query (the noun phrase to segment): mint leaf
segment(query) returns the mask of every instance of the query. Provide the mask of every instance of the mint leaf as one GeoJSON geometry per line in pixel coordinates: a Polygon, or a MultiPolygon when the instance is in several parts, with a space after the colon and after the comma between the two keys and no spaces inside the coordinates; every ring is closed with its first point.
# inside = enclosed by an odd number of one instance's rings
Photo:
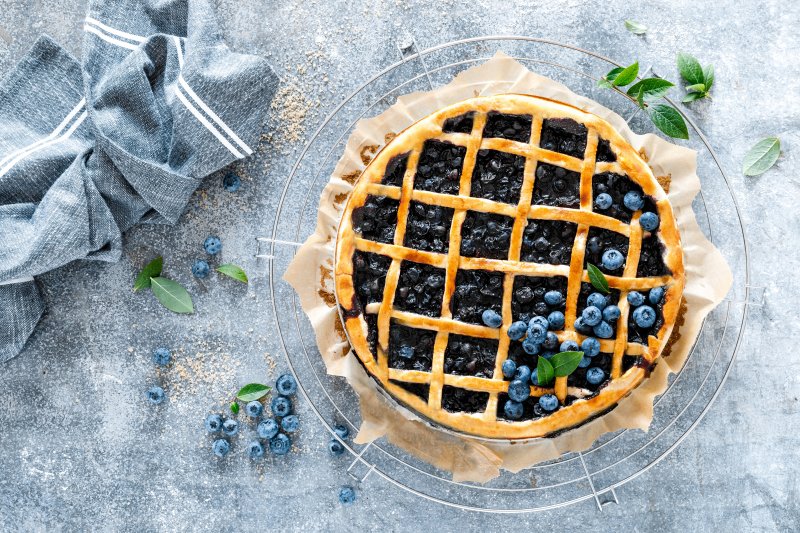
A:
{"type": "Polygon", "coordinates": [[[631,20],[625,20],[624,23],[627,30],[634,34],[639,35],[645,34],[648,28],[645,26],[635,21],[631,20]]]}
{"type": "Polygon", "coordinates": [[[646,100],[653,100],[664,96],[674,84],[666,80],[659,78],[647,78],[636,83],[628,89],[627,94],[636,98],[640,105],[646,100]]]}
{"type": "Polygon", "coordinates": [[[623,67],[616,67],[608,72],[605,77],[598,81],[598,86],[604,88],[612,88],[612,83],[616,78],[624,69],[623,67]]]}
{"type": "Polygon", "coordinates": [[[258,400],[267,394],[272,389],[268,386],[257,383],[251,383],[241,388],[236,395],[239,400],[247,402],[258,400]]]}
{"type": "Polygon", "coordinates": [[[693,93],[688,93],[682,100],[683,103],[688,103],[704,98],[706,95],[706,93],[695,92],[693,93]]]}
{"type": "Polygon", "coordinates": [[[748,176],[756,176],[764,173],[775,164],[780,154],[780,140],[776,137],[770,137],[761,140],[749,150],[744,159],[743,166],[743,173],[748,176]]]}
{"type": "Polygon", "coordinates": [[[147,264],[142,270],[136,278],[133,288],[134,291],[138,291],[144,288],[149,288],[151,285],[150,279],[153,277],[157,277],[161,274],[163,266],[163,257],[159,256],[147,264]]]}
{"type": "Polygon", "coordinates": [[[714,76],[714,69],[713,65],[709,65],[703,69],[704,77],[704,83],[706,87],[706,91],[710,90],[714,82],[715,77],[714,76]]]}
{"type": "Polygon", "coordinates": [[[553,367],[547,359],[543,357],[539,357],[537,365],[537,381],[540,386],[545,387],[553,381],[555,375],[553,367]]]}
{"type": "MultiPolygon", "coordinates": [[[[582,351],[566,351],[555,354],[550,360],[556,377],[564,377],[570,375],[578,366],[584,355],[582,351]]],[[[537,376],[538,374],[538,366],[537,368],[537,376]]]]}
{"type": "Polygon", "coordinates": [[[687,83],[691,85],[703,83],[705,82],[705,75],[701,66],[696,58],[686,53],[679,53],[677,59],[678,68],[681,76],[687,83]]]}
{"type": "Polygon", "coordinates": [[[239,413],[240,407],[238,403],[239,402],[233,401],[235,402],[231,402],[230,407],[231,412],[235,415],[239,413]]]}
{"type": "Polygon", "coordinates": [[[610,292],[608,282],[603,272],[599,270],[600,269],[591,263],[587,263],[587,269],[589,278],[592,285],[602,293],[607,294],[610,292]]]}
{"type": "Polygon", "coordinates": [[[216,268],[217,271],[225,275],[243,283],[248,283],[248,279],[246,274],[244,270],[240,267],[236,265],[232,264],[222,264],[216,268]]]}
{"type": "Polygon", "coordinates": [[[639,65],[637,61],[631,65],[625,68],[615,76],[614,80],[610,80],[614,86],[625,86],[630,84],[635,80],[639,70],[639,65]]]}
{"type": "Polygon", "coordinates": [[[674,138],[685,139],[689,139],[688,129],[684,120],[678,111],[671,106],[664,104],[659,104],[647,108],[648,113],[652,121],[658,129],[670,137],[674,138]]]}
{"type": "Polygon", "coordinates": [[[690,85],[686,87],[686,90],[691,93],[704,93],[706,92],[706,88],[705,84],[701,83],[700,84],[690,85]]]}
{"type": "Polygon", "coordinates": [[[155,296],[167,309],[177,313],[193,313],[193,307],[191,297],[184,287],[176,282],[166,278],[160,277],[151,277],[151,288],[155,296]]]}

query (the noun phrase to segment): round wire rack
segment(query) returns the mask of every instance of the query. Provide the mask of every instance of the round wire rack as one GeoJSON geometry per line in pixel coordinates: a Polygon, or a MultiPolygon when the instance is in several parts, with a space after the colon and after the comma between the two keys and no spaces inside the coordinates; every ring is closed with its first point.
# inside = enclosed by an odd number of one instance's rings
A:
{"type": "MultiPolygon", "coordinates": [[[[673,451],[698,424],[719,393],[731,369],[741,343],[749,308],[762,304],[763,288],[750,287],[748,248],[738,206],[729,181],[710,144],[691,118],[684,114],[692,138],[684,144],[697,151],[702,190],[692,205],[703,232],[722,252],[733,272],[734,285],[726,300],[709,314],[682,370],[671,377],[668,389],[655,400],[654,417],[649,431],[624,430],[602,436],[588,451],[565,455],[514,474],[507,472],[485,484],[452,481],[450,474],[437,469],[381,439],[364,446],[341,440],[353,459],[346,472],[359,482],[377,478],[431,501],[467,510],[503,513],[543,511],[593,499],[600,510],[608,503],[619,503],[615,489],[644,473],[673,451]]],[[[272,235],[259,237],[257,256],[268,262],[268,278],[277,335],[302,394],[333,436],[333,424],[346,424],[352,431],[360,426],[358,400],[344,379],[328,376],[316,346],[315,335],[292,288],[280,278],[294,255],[297,246],[314,232],[319,196],[358,120],[382,113],[402,95],[443,85],[464,69],[483,63],[499,49],[535,72],[550,77],[620,113],[639,134],[655,131],[651,123],[632,102],[615,92],[598,88],[595,82],[611,68],[621,65],[596,53],[548,40],[518,36],[493,36],[465,39],[419,51],[412,36],[399,39],[400,59],[364,82],[336,107],[308,140],[289,174],[277,206],[272,235]]]]}

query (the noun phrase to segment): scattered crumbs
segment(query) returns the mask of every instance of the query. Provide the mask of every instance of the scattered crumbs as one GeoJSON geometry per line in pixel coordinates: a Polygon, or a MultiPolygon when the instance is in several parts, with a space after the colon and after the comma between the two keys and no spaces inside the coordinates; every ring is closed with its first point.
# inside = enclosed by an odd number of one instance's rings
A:
{"type": "Polygon", "coordinates": [[[311,101],[310,97],[304,92],[296,79],[290,79],[284,81],[280,84],[270,105],[271,112],[270,121],[271,125],[263,136],[272,148],[285,152],[304,138],[306,122],[312,109],[319,108],[320,104],[319,100],[311,101]]]}
{"type": "Polygon", "coordinates": [[[129,353],[133,353],[134,352],[134,348],[131,346],[130,345],[127,349],[127,350],[129,353]]]}

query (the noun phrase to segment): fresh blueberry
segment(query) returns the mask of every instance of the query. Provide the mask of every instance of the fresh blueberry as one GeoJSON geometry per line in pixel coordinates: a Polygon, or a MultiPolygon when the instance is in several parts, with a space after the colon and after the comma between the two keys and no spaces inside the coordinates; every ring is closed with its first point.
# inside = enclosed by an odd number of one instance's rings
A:
{"type": "Polygon", "coordinates": [[[578,317],[574,322],[574,327],[576,331],[583,334],[587,334],[592,331],[592,327],[585,324],[582,317],[578,317]]]}
{"type": "Polygon", "coordinates": [[[605,378],[605,372],[601,368],[595,367],[590,367],[586,372],[586,381],[593,385],[597,385],[602,382],[605,378]]]}
{"type": "Polygon", "coordinates": [[[634,310],[633,315],[634,321],[639,328],[649,328],[655,323],[656,317],[656,312],[651,306],[643,305],[634,310]]]}
{"type": "Polygon", "coordinates": [[[276,455],[285,455],[290,451],[291,447],[291,439],[286,435],[282,433],[279,433],[269,441],[269,447],[271,452],[276,455]]]}
{"type": "Polygon", "coordinates": [[[349,429],[344,425],[335,425],[334,427],[334,431],[338,437],[339,436],[342,439],[346,439],[349,435],[349,429]]]}
{"type": "Polygon", "coordinates": [[[523,414],[524,408],[522,403],[515,401],[511,400],[507,400],[505,404],[503,409],[505,418],[512,420],[517,420],[521,418],[523,414]]]}
{"type": "Polygon", "coordinates": [[[641,216],[639,221],[642,228],[646,231],[652,232],[658,227],[659,223],[659,216],[652,212],[644,212],[641,216]]]}
{"type": "Polygon", "coordinates": [[[600,342],[596,338],[590,337],[586,337],[581,344],[581,349],[587,357],[594,357],[599,354],[600,350],[600,342]]]}
{"type": "Polygon", "coordinates": [[[599,210],[605,210],[612,206],[613,200],[610,194],[606,193],[601,193],[596,197],[595,201],[595,205],[599,210]]]}
{"type": "Polygon", "coordinates": [[[544,326],[540,323],[534,323],[532,319],[529,325],[527,332],[527,336],[526,341],[528,340],[536,344],[542,344],[546,338],[547,332],[547,326],[544,326]]]}
{"type": "Polygon", "coordinates": [[[548,350],[552,350],[559,346],[558,336],[553,332],[549,331],[544,342],[542,343],[542,347],[548,350]]]}
{"type": "Polygon", "coordinates": [[[640,306],[644,303],[645,299],[641,293],[636,291],[628,292],[627,300],[631,306],[636,307],[640,306]]]}
{"type": "Polygon", "coordinates": [[[521,339],[525,336],[528,326],[526,322],[522,321],[516,321],[510,325],[507,331],[507,334],[510,339],[516,341],[521,339]]]}
{"type": "Polygon", "coordinates": [[[283,374],[277,379],[276,384],[276,388],[279,394],[285,396],[290,396],[296,393],[297,389],[297,384],[295,378],[290,374],[283,374]]]}
{"type": "Polygon", "coordinates": [[[239,190],[241,183],[240,177],[234,173],[230,172],[223,179],[223,185],[226,191],[231,192],[235,192],[239,190]]]}
{"type": "Polygon", "coordinates": [[[256,441],[251,441],[248,445],[248,454],[251,459],[256,459],[261,457],[264,455],[264,451],[263,447],[260,442],[256,441]]]}
{"type": "Polygon", "coordinates": [[[155,386],[146,391],[146,396],[148,400],[151,404],[157,405],[162,403],[165,397],[164,391],[161,387],[155,386]]]}
{"type": "Polygon", "coordinates": [[[559,306],[564,302],[563,295],[558,290],[552,290],[545,293],[544,298],[545,303],[551,306],[559,306]]]}
{"type": "Polygon", "coordinates": [[[530,378],[531,384],[535,386],[539,386],[538,377],[538,369],[534,368],[532,372],[530,378]]]}
{"type": "Polygon", "coordinates": [[[563,329],[565,322],[565,318],[563,312],[559,311],[554,311],[548,315],[548,322],[550,330],[559,330],[563,329]]]}
{"type": "Polygon", "coordinates": [[[661,302],[664,294],[664,287],[655,287],[649,291],[648,299],[651,304],[656,305],[661,302]]]}
{"type": "Polygon", "coordinates": [[[222,426],[222,418],[217,414],[211,414],[205,419],[205,424],[206,430],[210,433],[216,433],[220,431],[222,426]]]}
{"type": "Polygon", "coordinates": [[[608,299],[603,293],[595,292],[590,294],[587,298],[587,306],[592,306],[596,307],[601,311],[608,305],[608,299]]]}
{"type": "Polygon", "coordinates": [[[620,316],[620,310],[618,306],[614,305],[610,305],[603,309],[603,320],[607,322],[615,322],[620,316]]]}
{"type": "Polygon", "coordinates": [[[636,211],[642,208],[644,204],[644,201],[640,193],[636,191],[630,191],[625,194],[623,199],[623,203],[628,210],[632,211],[636,211]]]}
{"type": "Polygon", "coordinates": [[[245,410],[246,414],[251,417],[256,418],[261,415],[263,409],[263,405],[258,401],[251,401],[246,405],[245,410]]]}
{"type": "Polygon", "coordinates": [[[511,379],[514,375],[517,369],[517,366],[514,360],[506,359],[502,365],[502,370],[503,376],[507,379],[511,379]]]}
{"type": "Polygon", "coordinates": [[[542,316],[534,316],[528,323],[529,327],[529,329],[532,325],[537,324],[543,327],[545,331],[549,328],[549,323],[546,317],[542,316]]]}
{"type": "Polygon", "coordinates": [[[210,270],[210,266],[206,261],[202,260],[196,260],[191,269],[192,273],[196,278],[201,279],[206,278],[209,274],[210,270]]]}
{"type": "Polygon", "coordinates": [[[562,352],[573,351],[579,351],[579,347],[577,343],[574,341],[570,340],[566,340],[561,343],[560,347],[560,351],[562,352]]]}
{"type": "Polygon", "coordinates": [[[625,263],[625,258],[622,253],[615,249],[607,249],[603,254],[601,258],[601,264],[605,269],[610,271],[615,270],[621,267],[625,263]]]}
{"type": "Polygon", "coordinates": [[[291,401],[287,398],[283,396],[276,396],[271,402],[270,406],[273,414],[278,417],[283,417],[288,415],[291,413],[292,407],[291,401]]]}
{"type": "Polygon", "coordinates": [[[524,382],[530,380],[531,372],[530,368],[526,365],[521,365],[517,367],[517,368],[513,376],[513,380],[518,380],[524,382]]]}
{"type": "Polygon", "coordinates": [[[495,311],[491,309],[485,309],[482,314],[482,320],[485,325],[492,328],[499,328],[502,324],[502,317],[495,311]]]}
{"type": "Polygon", "coordinates": [[[607,339],[613,337],[614,331],[611,325],[608,322],[602,321],[592,328],[595,335],[600,338],[607,339]]]}
{"type": "Polygon", "coordinates": [[[591,358],[588,357],[584,355],[578,365],[579,368],[584,368],[588,367],[591,363],[592,362],[591,358]]]}
{"type": "Polygon", "coordinates": [[[529,337],[522,342],[522,347],[526,354],[531,355],[536,355],[540,352],[541,348],[541,344],[534,341],[529,337]]]}
{"type": "Polygon", "coordinates": [[[203,246],[205,251],[210,255],[215,255],[219,253],[222,248],[222,244],[219,238],[214,236],[210,236],[205,239],[203,246]]]}
{"type": "Polygon", "coordinates": [[[222,426],[222,431],[225,435],[230,436],[234,436],[238,433],[239,429],[239,424],[237,420],[231,419],[226,419],[222,426]]]}
{"type": "Polygon", "coordinates": [[[216,439],[212,445],[212,449],[214,454],[219,457],[223,457],[227,455],[230,449],[230,446],[227,440],[223,439],[216,439]]]}
{"type": "Polygon", "coordinates": [[[552,394],[545,394],[539,398],[538,402],[541,407],[546,411],[553,411],[557,409],[558,405],[558,400],[556,396],[552,394]]]}
{"type": "Polygon", "coordinates": [[[281,427],[284,431],[288,433],[292,433],[298,430],[299,426],[299,417],[296,415],[291,415],[284,417],[281,421],[281,427]]]}
{"type": "Polygon", "coordinates": [[[398,350],[398,354],[401,358],[408,359],[408,360],[413,359],[415,352],[415,348],[411,346],[405,345],[401,345],[398,350]]]}
{"type": "Polygon", "coordinates": [[[159,347],[154,350],[152,356],[152,360],[154,364],[161,366],[165,366],[170,363],[171,358],[171,354],[168,349],[163,347],[159,347]]]}
{"type": "Polygon", "coordinates": [[[258,425],[256,430],[259,437],[263,439],[270,439],[274,437],[278,433],[279,429],[279,425],[276,420],[271,418],[267,418],[260,421],[258,425]]]}
{"type": "Polygon", "coordinates": [[[354,503],[356,499],[356,492],[354,488],[350,486],[342,486],[340,489],[338,498],[340,503],[343,505],[350,505],[354,503]]]}
{"type": "Polygon", "coordinates": [[[602,321],[602,314],[601,310],[593,306],[589,306],[584,309],[581,315],[584,324],[588,326],[594,326],[602,321]]]}
{"type": "Polygon", "coordinates": [[[524,402],[530,395],[530,388],[528,384],[530,379],[530,374],[526,380],[515,380],[510,382],[508,388],[508,397],[512,400],[518,402],[524,402]]]}
{"type": "Polygon", "coordinates": [[[341,455],[345,450],[344,445],[335,438],[331,438],[329,442],[328,447],[329,452],[335,456],[341,455]]]}

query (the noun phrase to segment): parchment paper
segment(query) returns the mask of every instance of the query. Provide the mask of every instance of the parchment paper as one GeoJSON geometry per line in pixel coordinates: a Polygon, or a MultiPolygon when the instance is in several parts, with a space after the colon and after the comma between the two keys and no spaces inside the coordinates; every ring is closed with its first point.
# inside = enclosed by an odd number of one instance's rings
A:
{"type": "Polygon", "coordinates": [[[730,270],[718,250],[705,238],[697,224],[690,204],[700,189],[700,181],[696,174],[696,152],[670,143],[652,134],[638,135],[632,132],[622,117],[593,101],[574,93],[559,83],[531,72],[514,60],[499,52],[490,61],[463,72],[447,85],[429,92],[414,93],[399,98],[396,104],[379,116],[359,122],[349,139],[345,151],[321,196],[316,232],[301,247],[284,275],[297,292],[316,334],[317,343],[329,374],[345,377],[358,394],[363,423],[354,441],[364,443],[383,437],[432,465],[452,473],[454,480],[484,482],[498,476],[501,468],[514,472],[565,453],[586,450],[601,434],[625,428],[647,430],[653,417],[653,398],[666,390],[668,375],[681,369],[699,332],[703,319],[726,295],[732,283],[730,270]],[[432,426],[382,394],[351,351],[338,315],[333,283],[334,253],[338,222],[355,181],[372,158],[394,135],[438,109],[471,97],[503,93],[520,93],[546,97],[573,105],[604,118],[647,160],[672,203],[683,244],[686,274],[684,302],[669,343],[651,376],[606,415],[552,438],[531,439],[523,441],[494,441],[453,434],[432,426]]]}

